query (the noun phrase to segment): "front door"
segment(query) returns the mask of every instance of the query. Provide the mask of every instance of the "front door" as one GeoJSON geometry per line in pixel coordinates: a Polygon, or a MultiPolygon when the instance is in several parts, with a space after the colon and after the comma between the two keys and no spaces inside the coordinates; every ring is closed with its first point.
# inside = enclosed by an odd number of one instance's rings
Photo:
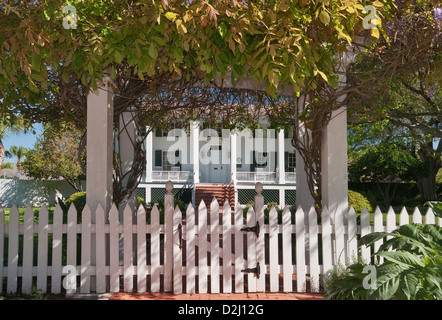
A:
{"type": "Polygon", "coordinates": [[[225,173],[225,169],[223,169],[227,166],[220,164],[211,164],[209,170],[210,182],[217,183],[224,183],[226,182],[225,173]]]}
{"type": "Polygon", "coordinates": [[[228,183],[227,178],[227,173],[228,165],[223,163],[222,154],[222,145],[213,145],[210,149],[212,161],[209,164],[209,182],[214,183],[228,183]]]}

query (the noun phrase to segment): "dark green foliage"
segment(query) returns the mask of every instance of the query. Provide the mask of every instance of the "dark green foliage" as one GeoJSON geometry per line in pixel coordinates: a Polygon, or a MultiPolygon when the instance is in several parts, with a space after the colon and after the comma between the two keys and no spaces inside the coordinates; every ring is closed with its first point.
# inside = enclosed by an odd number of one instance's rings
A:
{"type": "Polygon", "coordinates": [[[369,212],[373,212],[373,209],[369,200],[364,195],[360,193],[355,191],[349,190],[348,193],[348,197],[349,207],[353,207],[356,212],[360,213],[363,209],[365,206],[369,212]]]}
{"type": "Polygon", "coordinates": [[[325,282],[327,289],[326,298],[335,300],[354,299],[377,299],[387,300],[391,299],[424,300],[442,299],[442,229],[436,225],[407,224],[400,227],[391,233],[377,232],[366,235],[360,241],[360,245],[370,246],[380,239],[388,238],[374,255],[377,258],[383,257],[383,262],[375,266],[376,273],[375,282],[372,286],[364,286],[364,281],[368,275],[363,262],[356,263],[343,270],[329,273],[325,282]]]}
{"type": "MultiPolygon", "coordinates": [[[[72,203],[75,207],[78,213],[82,212],[86,204],[86,192],[78,192],[73,194],[63,203],[59,198],[60,207],[61,206],[64,211],[69,209],[72,203]]],[[[145,205],[144,204],[144,199],[138,196],[137,199],[137,207],[141,204],[145,205]]]]}
{"type": "Polygon", "coordinates": [[[86,203],[86,192],[79,192],[72,194],[64,203],[65,207],[70,208],[71,204],[75,204],[74,205],[78,213],[82,212],[86,203]]]}

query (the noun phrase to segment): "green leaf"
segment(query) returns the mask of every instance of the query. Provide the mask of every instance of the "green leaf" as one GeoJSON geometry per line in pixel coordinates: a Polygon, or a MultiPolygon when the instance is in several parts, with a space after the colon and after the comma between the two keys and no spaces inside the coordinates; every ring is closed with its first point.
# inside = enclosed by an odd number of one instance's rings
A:
{"type": "Polygon", "coordinates": [[[420,280],[414,271],[411,272],[405,272],[401,275],[400,280],[400,288],[407,298],[409,300],[416,296],[416,294],[420,287],[420,280]]]}
{"type": "Polygon", "coordinates": [[[31,78],[27,79],[29,80],[29,87],[31,90],[32,91],[35,93],[39,93],[39,89],[38,88],[31,78]]]}
{"type": "Polygon", "coordinates": [[[400,281],[399,275],[405,270],[401,265],[393,264],[384,264],[377,268],[376,288],[370,295],[370,299],[381,300],[387,300],[391,298],[395,294],[399,287],[400,281]]]}
{"type": "Polygon", "coordinates": [[[383,232],[372,232],[374,233],[370,233],[362,237],[359,241],[359,245],[364,245],[369,246],[375,242],[391,234],[383,232]]]}
{"type": "Polygon", "coordinates": [[[407,251],[406,251],[398,250],[400,251],[386,252],[379,252],[375,254],[375,255],[383,257],[388,260],[403,266],[404,267],[408,268],[409,267],[419,268],[420,267],[425,267],[425,264],[421,261],[420,257],[417,256],[407,251]]]}
{"type": "Polygon", "coordinates": [[[218,27],[218,32],[221,36],[221,37],[225,38],[224,37],[227,33],[227,27],[225,23],[223,21],[218,27]]]}
{"type": "Polygon", "coordinates": [[[49,13],[48,10],[44,10],[43,12],[45,17],[45,19],[49,21],[51,18],[49,13]]]}
{"type": "Polygon", "coordinates": [[[149,48],[148,52],[150,57],[154,58],[152,59],[157,59],[158,57],[158,51],[154,42],[151,42],[149,48]]]}
{"type": "Polygon", "coordinates": [[[325,11],[321,11],[320,15],[319,13],[319,18],[322,23],[327,26],[330,22],[330,18],[329,14],[325,11]]]}
{"type": "Polygon", "coordinates": [[[114,53],[115,60],[117,63],[121,63],[124,57],[122,53],[118,50],[115,50],[114,53]]]}
{"type": "Polygon", "coordinates": [[[115,81],[116,77],[116,72],[115,67],[116,66],[112,65],[111,70],[111,75],[112,79],[114,79],[115,81]]]}

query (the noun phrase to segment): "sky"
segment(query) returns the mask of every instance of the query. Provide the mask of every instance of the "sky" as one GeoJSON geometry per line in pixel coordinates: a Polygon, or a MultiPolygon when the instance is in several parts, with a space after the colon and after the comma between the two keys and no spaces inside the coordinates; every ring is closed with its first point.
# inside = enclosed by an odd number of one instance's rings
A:
{"type": "MultiPolygon", "coordinates": [[[[6,137],[2,139],[3,145],[4,143],[5,150],[9,150],[11,146],[18,146],[18,147],[22,146],[28,149],[33,149],[35,143],[38,137],[42,130],[42,124],[36,124],[33,129],[35,130],[36,134],[33,134],[32,130],[28,131],[25,135],[24,133],[20,134],[10,134],[6,137]]],[[[14,157],[15,158],[5,158],[4,163],[9,162],[14,163],[18,160],[14,157]]]]}

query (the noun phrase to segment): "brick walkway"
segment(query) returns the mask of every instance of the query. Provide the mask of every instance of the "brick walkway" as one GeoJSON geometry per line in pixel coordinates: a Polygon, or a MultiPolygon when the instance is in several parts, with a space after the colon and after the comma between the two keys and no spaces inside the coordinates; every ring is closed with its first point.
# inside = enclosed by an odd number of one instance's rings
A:
{"type": "Polygon", "coordinates": [[[108,300],[322,300],[325,298],[320,294],[304,293],[306,294],[298,293],[255,293],[233,294],[182,294],[160,293],[135,293],[131,294],[125,293],[115,293],[108,300]]]}

